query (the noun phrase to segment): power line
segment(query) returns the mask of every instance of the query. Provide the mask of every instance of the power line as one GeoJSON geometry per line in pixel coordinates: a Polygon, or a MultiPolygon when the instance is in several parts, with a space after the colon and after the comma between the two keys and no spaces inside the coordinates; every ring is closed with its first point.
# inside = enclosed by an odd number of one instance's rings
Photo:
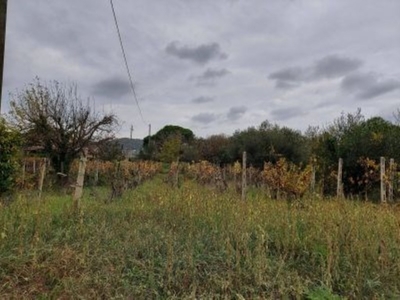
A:
{"type": "Polygon", "coordinates": [[[121,35],[119,28],[118,22],[115,11],[114,7],[113,2],[114,1],[110,0],[110,2],[114,18],[115,23],[122,52],[129,80],[131,89],[137,106],[143,123],[147,124],[144,120],[144,119],[139,103],[134,86],[131,74],[127,60],[126,54],[124,48],[121,35]]]}

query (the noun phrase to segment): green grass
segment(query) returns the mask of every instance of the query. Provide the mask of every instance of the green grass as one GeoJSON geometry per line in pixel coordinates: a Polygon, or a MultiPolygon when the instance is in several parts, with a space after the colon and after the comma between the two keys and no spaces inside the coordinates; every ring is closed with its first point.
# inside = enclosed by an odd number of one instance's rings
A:
{"type": "Polygon", "coordinates": [[[374,299],[400,298],[400,213],[396,206],[381,206],[367,203],[338,200],[309,200],[291,202],[270,200],[260,191],[252,190],[247,201],[242,203],[239,195],[231,191],[220,193],[188,181],[179,189],[174,189],[156,179],[126,193],[122,199],[106,204],[106,190],[86,191],[82,204],[82,214],[76,215],[71,209],[71,197],[46,195],[41,201],[21,195],[12,205],[0,207],[0,294],[2,298],[121,299],[309,299],[374,299]]]}

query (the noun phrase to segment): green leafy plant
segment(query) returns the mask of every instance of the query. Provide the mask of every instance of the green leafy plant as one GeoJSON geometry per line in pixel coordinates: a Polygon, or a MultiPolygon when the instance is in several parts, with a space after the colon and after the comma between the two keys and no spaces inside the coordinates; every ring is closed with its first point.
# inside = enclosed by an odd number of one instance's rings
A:
{"type": "Polygon", "coordinates": [[[8,125],[4,119],[0,119],[0,195],[8,191],[12,188],[16,181],[17,172],[18,165],[17,160],[20,149],[20,138],[18,132],[13,129],[8,125]]]}

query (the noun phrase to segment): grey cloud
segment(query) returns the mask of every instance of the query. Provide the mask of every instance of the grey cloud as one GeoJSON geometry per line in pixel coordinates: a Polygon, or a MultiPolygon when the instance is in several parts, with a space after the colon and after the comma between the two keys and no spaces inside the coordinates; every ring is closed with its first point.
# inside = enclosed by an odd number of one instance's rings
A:
{"type": "Polygon", "coordinates": [[[88,10],[87,7],[92,7],[92,4],[86,2],[80,11],[72,9],[74,6],[73,1],[66,2],[60,1],[50,3],[46,1],[40,0],[35,2],[29,1],[23,1],[21,6],[17,10],[20,14],[26,16],[15,22],[12,26],[19,38],[30,44],[28,45],[34,49],[27,49],[32,52],[42,48],[62,54],[63,59],[68,59],[79,62],[82,67],[89,66],[97,66],[110,57],[109,45],[104,37],[109,35],[109,26],[100,15],[98,18],[92,18],[99,9],[88,10]],[[101,35],[94,34],[92,30],[104,33],[101,35]],[[50,26],[47,24],[57,24],[57,26],[50,26]]]}
{"type": "Polygon", "coordinates": [[[115,77],[117,78],[111,78],[100,81],[95,84],[92,88],[93,94],[99,96],[106,98],[115,98],[111,100],[116,100],[126,95],[130,92],[130,85],[128,81],[120,78],[115,77]]]}
{"type": "Polygon", "coordinates": [[[359,73],[355,74],[349,75],[342,80],[341,85],[342,90],[347,92],[354,93],[358,99],[369,99],[377,97],[384,94],[395,90],[400,89],[400,81],[395,80],[391,79],[383,79],[379,78],[376,74],[372,73],[359,73]]]}
{"type": "Polygon", "coordinates": [[[284,81],[295,82],[302,81],[304,78],[304,69],[297,67],[289,67],[291,68],[286,68],[275,72],[270,74],[268,78],[273,79],[284,81]]]}
{"type": "Polygon", "coordinates": [[[221,60],[227,58],[227,54],[222,52],[218,43],[213,43],[200,45],[196,47],[179,46],[178,42],[174,41],[167,45],[165,49],[166,53],[167,53],[178,58],[186,60],[190,60],[200,64],[204,64],[212,60],[221,60]]]}
{"type": "Polygon", "coordinates": [[[229,74],[231,72],[224,68],[225,69],[216,69],[208,68],[205,72],[198,76],[192,76],[188,79],[193,80],[195,80],[197,85],[201,86],[206,85],[211,85],[215,84],[216,80],[225,76],[229,74]]]}
{"type": "MultiPolygon", "coordinates": [[[[197,126],[199,137],[221,132],[229,134],[235,130],[258,124],[265,118],[265,99],[269,99],[269,114],[275,110],[276,116],[286,117],[284,108],[297,107],[308,115],[287,120],[288,124],[300,128],[311,124],[326,124],[336,116],[338,110],[351,111],[354,106],[363,106],[367,111],[382,110],[394,106],[400,94],[396,81],[400,81],[400,35],[399,0],[388,0],[373,6],[374,0],[334,1],[273,1],[257,0],[253,1],[233,0],[211,1],[144,1],[115,1],[115,8],[128,61],[136,81],[143,84],[137,91],[139,98],[147,99],[142,108],[145,119],[151,119],[153,128],[160,128],[173,120],[181,123],[186,121],[197,126]],[[341,88],[341,81],[347,76],[371,71],[381,72],[383,76],[372,82],[374,89],[354,88],[351,92],[341,88]],[[195,49],[214,42],[220,46],[208,47],[206,52],[215,54],[208,60],[190,58],[195,49]],[[365,63],[359,67],[344,62],[338,70],[332,70],[333,60],[330,54],[343,59],[361,59],[365,63]],[[206,75],[204,80],[188,79],[191,75],[200,77],[209,68],[231,70],[231,74],[218,77],[206,75]],[[266,78],[272,73],[288,67],[296,67],[301,71],[290,78],[280,73],[282,80],[266,78]],[[248,108],[242,118],[234,122],[227,119],[230,107],[242,105],[248,108]],[[190,118],[201,113],[215,114],[216,120],[208,124],[194,122],[190,118]],[[191,101],[198,96],[215,97],[213,102],[198,104],[191,101]],[[309,110],[322,106],[311,120],[309,110]],[[223,53],[229,54],[228,60],[221,60],[223,53]],[[167,45],[171,45],[172,55],[166,52],[167,45]],[[356,97],[373,97],[367,101],[356,97]],[[317,95],[313,92],[317,89],[321,92],[317,95]],[[394,88],[390,93],[381,93],[394,88]],[[347,68],[355,68],[346,73],[347,68]]],[[[81,95],[93,95],[97,105],[104,102],[106,111],[111,110],[118,114],[124,125],[118,135],[129,135],[129,128],[134,118],[140,117],[130,93],[124,94],[123,90],[113,89],[112,97],[106,96],[111,91],[97,86],[100,80],[116,77],[126,79],[119,41],[109,3],[95,0],[77,1],[19,0],[9,1],[2,109],[5,113],[9,108],[8,91],[20,90],[37,75],[44,80],[77,81],[81,95]],[[108,99],[120,99],[117,103],[108,99]]],[[[147,127],[134,124],[137,137],[147,136],[147,127]]]]}
{"type": "Polygon", "coordinates": [[[217,118],[217,116],[215,114],[211,113],[201,113],[192,117],[191,120],[199,123],[208,124],[216,120],[217,118]]]}
{"type": "Polygon", "coordinates": [[[276,88],[281,89],[290,90],[288,89],[293,89],[299,86],[300,85],[295,83],[279,80],[278,80],[275,85],[276,88]]]}
{"type": "Polygon", "coordinates": [[[314,66],[314,78],[318,79],[319,77],[326,78],[335,78],[343,76],[349,73],[358,69],[362,66],[363,62],[361,60],[348,58],[344,57],[340,57],[336,55],[329,55],[317,61],[314,66]]]}
{"type": "Polygon", "coordinates": [[[295,67],[288,67],[290,68],[285,68],[283,69],[270,74],[268,78],[274,80],[276,80],[275,87],[279,89],[291,89],[299,86],[302,82],[306,81],[309,76],[310,71],[309,70],[305,68],[295,67]]]}
{"type": "Polygon", "coordinates": [[[247,110],[248,109],[244,106],[238,106],[236,107],[231,107],[228,113],[227,114],[227,118],[232,121],[234,121],[241,118],[247,110]]]}
{"type": "Polygon", "coordinates": [[[292,107],[288,108],[283,108],[277,109],[272,111],[271,114],[275,119],[283,120],[287,120],[300,115],[304,115],[304,112],[298,107],[292,107]]]}
{"type": "Polygon", "coordinates": [[[268,77],[269,79],[276,80],[275,87],[279,89],[291,89],[300,86],[302,83],[307,82],[317,81],[324,78],[336,78],[344,76],[360,68],[363,63],[361,60],[342,57],[335,55],[328,55],[317,61],[311,66],[303,67],[290,67],[282,69],[272,73],[268,77]]]}
{"type": "Polygon", "coordinates": [[[206,103],[211,102],[212,102],[215,100],[211,97],[202,96],[192,99],[192,102],[198,104],[206,103]]]}
{"type": "Polygon", "coordinates": [[[342,80],[341,85],[342,89],[343,89],[350,92],[355,92],[361,89],[361,90],[367,88],[372,85],[376,82],[375,76],[373,74],[369,73],[370,74],[362,73],[357,73],[359,74],[355,74],[347,76],[342,80]]]}
{"type": "Polygon", "coordinates": [[[228,70],[224,69],[218,69],[220,70],[214,69],[210,69],[210,68],[206,70],[199,78],[206,79],[213,79],[217,78],[222,77],[230,73],[228,70]]]}
{"type": "Polygon", "coordinates": [[[372,86],[360,94],[360,97],[364,99],[369,99],[377,97],[383,94],[388,93],[395,90],[400,88],[400,82],[393,80],[389,80],[382,82],[378,82],[376,85],[372,86]]]}

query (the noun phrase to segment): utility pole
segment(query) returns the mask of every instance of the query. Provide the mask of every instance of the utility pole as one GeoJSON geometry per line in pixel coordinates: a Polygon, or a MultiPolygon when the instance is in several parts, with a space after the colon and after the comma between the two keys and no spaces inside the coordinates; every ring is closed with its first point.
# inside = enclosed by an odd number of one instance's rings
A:
{"type": "Polygon", "coordinates": [[[0,114],[1,112],[2,93],[3,91],[3,80],[4,60],[5,45],[6,29],[7,6],[7,0],[0,0],[0,114]]]}
{"type": "Polygon", "coordinates": [[[130,139],[132,139],[132,135],[134,128],[133,130],[133,125],[131,125],[130,130],[130,139]]]}
{"type": "Polygon", "coordinates": [[[148,139],[147,151],[149,155],[150,158],[152,154],[151,141],[151,124],[147,125],[149,126],[148,139]]]}

